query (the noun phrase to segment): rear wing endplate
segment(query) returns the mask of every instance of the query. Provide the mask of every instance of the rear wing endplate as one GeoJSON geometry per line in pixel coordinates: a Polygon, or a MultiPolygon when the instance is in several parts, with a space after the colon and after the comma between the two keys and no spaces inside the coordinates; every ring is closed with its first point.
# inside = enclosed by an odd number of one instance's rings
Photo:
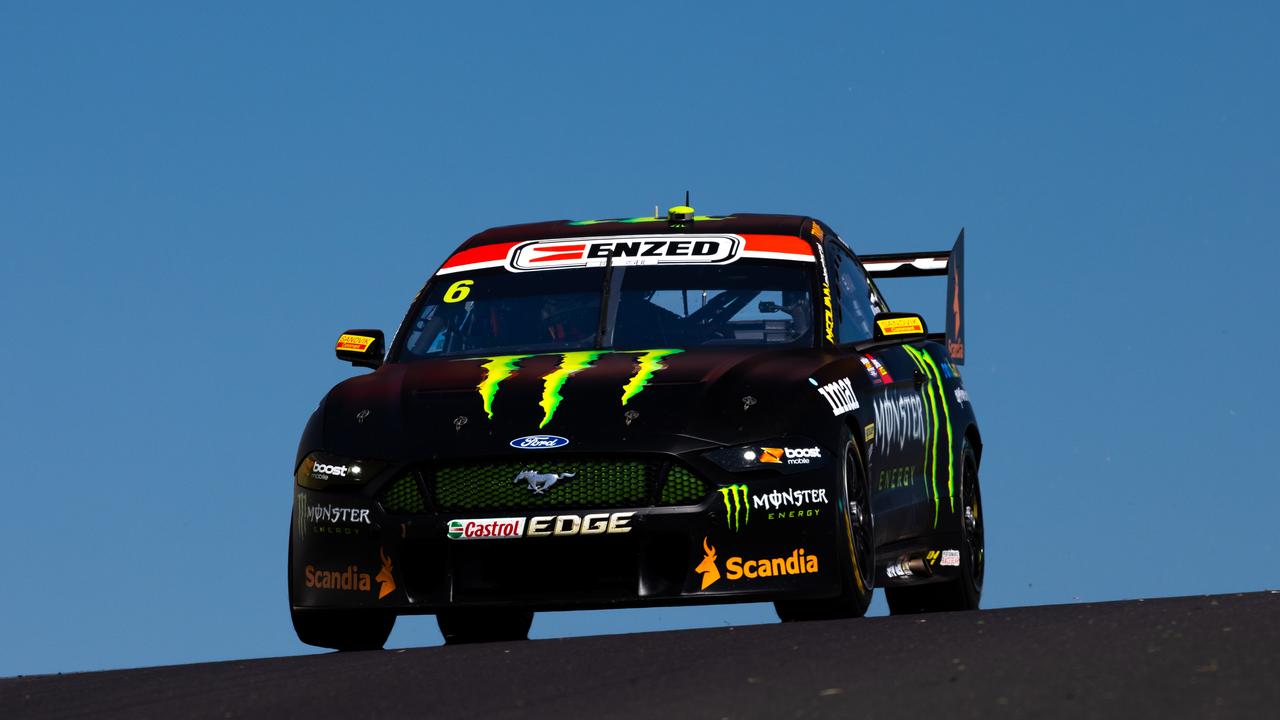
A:
{"type": "Polygon", "coordinates": [[[859,256],[870,278],[887,278],[947,276],[946,344],[950,357],[955,364],[963,364],[965,356],[963,319],[964,315],[964,230],[962,229],[950,251],[880,254],[859,256]]]}

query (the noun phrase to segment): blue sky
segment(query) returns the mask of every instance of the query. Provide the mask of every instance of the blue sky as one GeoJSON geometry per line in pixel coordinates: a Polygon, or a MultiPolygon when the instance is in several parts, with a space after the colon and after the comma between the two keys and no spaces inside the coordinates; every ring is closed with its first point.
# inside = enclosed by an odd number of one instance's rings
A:
{"type": "MultiPolygon", "coordinates": [[[[987,440],[982,474],[988,523],[987,607],[1252,590],[1280,586],[1274,468],[1277,342],[1264,327],[1273,316],[1280,186],[1279,10],[1271,3],[1162,2],[1082,3],[648,3],[628,5],[520,3],[422,8],[414,4],[230,3],[178,8],[169,3],[7,3],[0,10],[0,293],[9,339],[0,382],[0,447],[6,466],[0,538],[0,676],[302,653],[288,621],[284,577],[293,454],[301,427],[325,390],[354,371],[332,358],[332,340],[346,327],[394,328],[418,288],[454,245],[484,227],[543,219],[628,216],[675,204],[689,188],[699,212],[795,212],[821,216],[862,252],[946,248],[961,225],[968,228],[968,385],[987,440]]],[[[540,615],[536,637],[775,621],[770,606],[540,615]]],[[[393,647],[440,642],[431,617],[400,620],[393,647]]],[[[892,289],[894,308],[941,313],[944,293],[892,289]]]]}

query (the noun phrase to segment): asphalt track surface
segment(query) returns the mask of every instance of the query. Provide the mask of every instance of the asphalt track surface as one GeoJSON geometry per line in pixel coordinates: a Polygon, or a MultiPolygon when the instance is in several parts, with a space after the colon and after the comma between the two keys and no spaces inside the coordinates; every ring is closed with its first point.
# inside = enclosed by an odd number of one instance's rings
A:
{"type": "Polygon", "coordinates": [[[429,717],[487,720],[507,718],[874,718],[1061,717],[1065,718],[1280,717],[1280,591],[1248,594],[1005,609],[963,613],[619,635],[484,645],[304,656],[0,680],[0,718],[273,717],[306,718],[429,717]]]}

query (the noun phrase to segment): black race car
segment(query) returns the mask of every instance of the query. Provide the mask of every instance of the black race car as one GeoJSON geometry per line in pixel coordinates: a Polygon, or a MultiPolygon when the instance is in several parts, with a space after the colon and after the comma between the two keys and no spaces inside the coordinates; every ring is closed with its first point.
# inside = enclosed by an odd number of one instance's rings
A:
{"type": "Polygon", "coordinates": [[[963,362],[962,233],[951,251],[858,257],[830,227],[810,217],[754,214],[707,218],[682,205],[665,217],[549,222],[496,228],[475,235],[450,256],[415,298],[388,351],[378,330],[349,330],[337,340],[338,358],[375,371],[340,383],[326,395],[304,429],[297,454],[288,575],[292,622],[303,643],[341,649],[380,648],[399,614],[434,613],[447,642],[525,638],[535,611],[770,600],[783,620],[861,616],[880,585],[894,614],[977,608],[983,582],[984,544],[978,472],[982,445],[971,403],[956,366],[963,362]],[[920,315],[890,312],[874,278],[948,274],[947,333],[930,335],[920,315]]]}

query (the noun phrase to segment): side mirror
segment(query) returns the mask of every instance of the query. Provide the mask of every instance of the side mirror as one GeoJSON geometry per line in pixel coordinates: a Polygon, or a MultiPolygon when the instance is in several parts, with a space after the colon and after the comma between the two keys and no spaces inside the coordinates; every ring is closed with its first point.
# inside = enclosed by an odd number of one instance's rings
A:
{"type": "Polygon", "coordinates": [[[347,331],[340,336],[336,344],[336,355],[338,359],[349,362],[354,366],[376,369],[382,365],[385,353],[385,343],[383,331],[374,329],[354,329],[347,331]]]}
{"type": "Polygon", "coordinates": [[[900,313],[887,312],[876,314],[874,334],[875,339],[902,336],[923,336],[927,334],[927,329],[923,317],[914,313],[900,313]]]}

